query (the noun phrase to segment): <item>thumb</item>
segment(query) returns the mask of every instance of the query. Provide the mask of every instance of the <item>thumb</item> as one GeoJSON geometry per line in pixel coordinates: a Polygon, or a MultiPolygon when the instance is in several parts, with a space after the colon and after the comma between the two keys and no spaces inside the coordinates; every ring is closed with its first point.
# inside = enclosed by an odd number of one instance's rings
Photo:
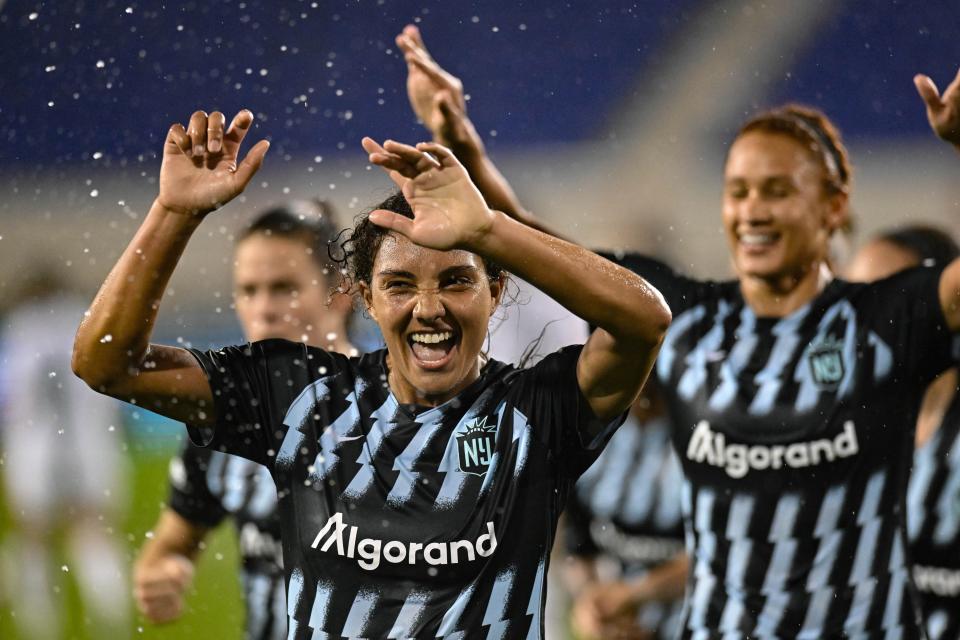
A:
{"type": "Polygon", "coordinates": [[[399,232],[403,235],[409,237],[413,230],[413,220],[397,213],[381,209],[377,209],[369,214],[369,218],[372,223],[385,229],[399,232]]]}
{"type": "Polygon", "coordinates": [[[249,182],[262,165],[264,158],[271,144],[266,140],[261,140],[249,151],[244,159],[239,165],[235,173],[240,182],[242,192],[249,182]]]}
{"type": "Polygon", "coordinates": [[[434,100],[435,106],[442,114],[447,122],[459,121],[463,116],[463,110],[456,104],[452,95],[448,90],[442,90],[437,93],[434,100]]]}
{"type": "Polygon", "coordinates": [[[939,92],[934,82],[929,76],[922,74],[918,74],[914,76],[914,84],[920,96],[931,114],[936,113],[942,108],[939,92]]]}

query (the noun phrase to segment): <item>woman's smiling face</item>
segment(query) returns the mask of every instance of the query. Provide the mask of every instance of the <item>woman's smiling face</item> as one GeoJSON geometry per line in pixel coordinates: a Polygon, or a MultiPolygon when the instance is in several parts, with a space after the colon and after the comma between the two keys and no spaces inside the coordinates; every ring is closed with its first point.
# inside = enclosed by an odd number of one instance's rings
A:
{"type": "Polygon", "coordinates": [[[391,390],[400,402],[437,405],[449,400],[479,377],[480,365],[479,355],[486,336],[490,317],[498,305],[502,289],[502,281],[489,279],[482,260],[478,255],[463,250],[441,251],[420,247],[399,234],[389,233],[383,239],[375,258],[369,283],[361,283],[363,297],[368,310],[379,325],[387,346],[391,390]]]}

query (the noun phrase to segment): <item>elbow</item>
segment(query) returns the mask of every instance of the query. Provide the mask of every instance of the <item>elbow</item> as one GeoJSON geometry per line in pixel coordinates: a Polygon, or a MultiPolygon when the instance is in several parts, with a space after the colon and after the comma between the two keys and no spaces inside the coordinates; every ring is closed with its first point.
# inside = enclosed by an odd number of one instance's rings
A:
{"type": "Polygon", "coordinates": [[[654,290],[655,295],[652,298],[649,308],[644,310],[644,321],[638,325],[644,328],[642,339],[647,343],[652,345],[659,346],[663,341],[672,321],[672,313],[670,308],[663,297],[658,291],[654,290]]]}
{"type": "Polygon", "coordinates": [[[71,359],[71,368],[74,374],[83,381],[91,388],[99,391],[105,381],[102,378],[98,373],[98,368],[92,364],[88,353],[82,347],[79,343],[75,343],[74,346],[71,359]]]}
{"type": "Polygon", "coordinates": [[[92,354],[90,349],[86,347],[77,339],[72,352],[71,365],[73,373],[95,391],[109,395],[109,391],[116,376],[111,375],[110,369],[97,360],[92,354]]]}

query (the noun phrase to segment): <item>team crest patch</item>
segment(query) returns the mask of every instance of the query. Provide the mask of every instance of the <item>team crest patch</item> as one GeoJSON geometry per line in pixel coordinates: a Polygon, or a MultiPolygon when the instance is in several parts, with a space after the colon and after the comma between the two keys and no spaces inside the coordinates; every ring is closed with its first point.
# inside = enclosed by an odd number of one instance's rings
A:
{"type": "Polygon", "coordinates": [[[496,426],[487,426],[487,417],[483,417],[466,426],[466,431],[456,436],[459,465],[461,472],[482,477],[487,473],[494,451],[496,426]]]}
{"type": "Polygon", "coordinates": [[[808,359],[813,379],[818,385],[826,389],[835,389],[843,378],[845,372],[842,354],[843,343],[831,336],[829,336],[821,342],[810,349],[808,359]]]}

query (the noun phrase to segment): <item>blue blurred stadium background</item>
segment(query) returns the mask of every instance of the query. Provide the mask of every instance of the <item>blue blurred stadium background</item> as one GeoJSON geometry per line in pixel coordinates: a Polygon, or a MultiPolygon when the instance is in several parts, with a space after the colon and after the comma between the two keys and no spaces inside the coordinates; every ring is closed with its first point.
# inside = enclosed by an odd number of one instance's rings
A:
{"type": "MultiPolygon", "coordinates": [[[[945,87],[960,65],[960,4],[955,0],[831,0],[576,2],[390,0],[37,2],[0,0],[0,309],[15,293],[23,270],[42,262],[56,265],[89,296],[135,229],[155,193],[160,149],[167,127],[199,108],[232,112],[247,106],[258,115],[255,133],[273,141],[264,171],[244,197],[209,220],[185,258],[159,323],[159,338],[205,345],[236,341],[240,335],[229,304],[230,233],[261,206],[290,197],[317,195],[331,200],[348,219],[384,194],[389,184],[366,165],[358,143],[362,135],[417,141],[425,136],[406,104],[405,67],[392,39],[407,22],[417,22],[434,57],[465,82],[472,119],[523,198],[535,211],[590,245],[653,248],[696,274],[723,273],[727,263],[718,228],[719,186],[725,145],[739,120],[758,108],[795,100],[820,106],[838,123],[850,145],[857,171],[854,201],[861,236],[898,221],[930,220],[958,230],[960,160],[932,139],[910,78],[925,71],[945,87]]],[[[179,428],[132,410],[128,415],[128,442],[138,469],[136,504],[124,535],[138,545],[162,498],[163,463],[179,439],[179,428]]],[[[209,568],[220,598],[195,599],[195,617],[157,637],[222,637],[239,623],[231,610],[230,543],[224,539],[220,574],[209,568]]],[[[0,601],[0,637],[10,637],[9,613],[0,601]]],[[[89,628],[76,637],[98,637],[89,628]]]]}

